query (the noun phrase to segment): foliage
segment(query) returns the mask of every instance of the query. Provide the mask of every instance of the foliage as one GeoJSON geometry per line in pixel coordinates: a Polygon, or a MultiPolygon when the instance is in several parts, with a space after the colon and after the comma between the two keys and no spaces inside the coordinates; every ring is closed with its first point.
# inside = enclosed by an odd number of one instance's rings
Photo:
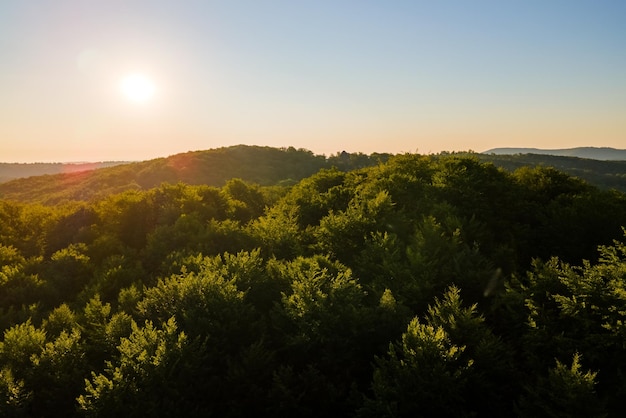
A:
{"type": "Polygon", "coordinates": [[[626,178],[624,175],[626,168],[626,161],[606,161],[597,159],[568,156],[547,155],[531,154],[498,155],[492,154],[473,154],[483,161],[488,161],[493,163],[510,171],[514,171],[521,167],[553,167],[571,176],[575,176],[603,189],[614,189],[622,192],[626,192],[626,178]]]}
{"type": "Polygon", "coordinates": [[[571,368],[556,359],[556,366],[548,371],[548,377],[540,376],[535,385],[526,388],[527,394],[522,396],[517,412],[519,416],[526,417],[548,416],[553,417],[606,417],[604,406],[595,393],[596,378],[597,373],[589,371],[582,373],[580,361],[581,355],[574,353],[571,368]]]}
{"type": "Polygon", "coordinates": [[[360,411],[362,416],[496,416],[507,413],[507,405],[503,398],[508,394],[506,380],[512,378],[507,366],[508,360],[505,348],[484,323],[484,319],[478,315],[476,305],[463,309],[458,287],[450,287],[441,299],[435,299],[434,305],[430,306],[424,320],[414,317],[398,342],[391,343],[386,357],[377,357],[372,386],[374,398],[367,401],[364,408],[360,411]]]}
{"type": "Polygon", "coordinates": [[[548,166],[505,171],[473,154],[371,156],[341,153],[326,158],[291,148],[280,150],[241,146],[119,166],[89,174],[38,179],[31,190],[20,181],[24,200],[67,203],[48,206],[0,199],[0,416],[409,416],[621,416],[626,406],[626,242],[626,198],[621,192],[601,190],[548,166]]]}
{"type": "Polygon", "coordinates": [[[93,373],[91,379],[86,381],[85,394],[80,396],[78,400],[80,407],[85,411],[87,416],[117,416],[122,415],[131,417],[148,416],[171,416],[176,412],[188,416],[185,412],[192,412],[185,409],[177,409],[179,405],[168,403],[186,394],[177,385],[183,382],[175,381],[174,376],[181,372],[179,366],[191,366],[184,361],[185,350],[188,346],[188,339],[184,333],[178,333],[175,320],[171,319],[164,323],[162,329],[156,328],[148,320],[141,328],[134,323],[130,337],[122,339],[118,348],[120,355],[116,363],[109,362],[104,373],[93,373]],[[154,393],[161,393],[158,397],[154,397],[154,393]]]}

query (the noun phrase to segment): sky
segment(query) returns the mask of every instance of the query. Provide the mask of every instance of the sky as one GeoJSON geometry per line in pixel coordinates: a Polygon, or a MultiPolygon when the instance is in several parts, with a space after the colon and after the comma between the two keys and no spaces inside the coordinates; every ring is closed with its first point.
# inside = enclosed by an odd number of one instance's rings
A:
{"type": "Polygon", "coordinates": [[[497,147],[571,148],[581,146],[626,147],[626,0],[427,0],[122,0],[1,0],[0,5],[0,162],[46,162],[142,160],[239,144],[303,148],[326,155],[342,152],[437,153],[443,151],[483,151],[497,147]],[[122,90],[123,80],[134,73],[151,87],[144,100],[135,100],[122,90]]]}

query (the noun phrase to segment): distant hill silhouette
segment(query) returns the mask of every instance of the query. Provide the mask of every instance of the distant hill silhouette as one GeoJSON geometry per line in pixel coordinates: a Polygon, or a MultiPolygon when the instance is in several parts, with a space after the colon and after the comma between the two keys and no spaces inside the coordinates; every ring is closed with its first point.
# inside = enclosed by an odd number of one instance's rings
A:
{"type": "Polygon", "coordinates": [[[222,186],[230,179],[237,178],[264,186],[282,184],[292,184],[317,172],[321,169],[335,167],[345,171],[368,166],[383,162],[389,158],[390,154],[374,154],[370,155],[341,152],[327,158],[323,155],[316,155],[306,149],[282,148],[239,145],[209,150],[189,152],[162,158],[88,171],[74,172],[17,179],[0,184],[0,199],[49,204],[57,204],[62,202],[98,199],[108,195],[129,190],[143,190],[158,186],[164,183],[176,183],[181,182],[194,185],[222,186]]]}
{"type": "Polygon", "coordinates": [[[483,152],[483,154],[509,155],[522,154],[528,154],[549,155],[573,157],[600,160],[615,160],[626,161],[626,150],[606,147],[576,147],[578,148],[560,149],[548,149],[526,148],[495,148],[483,152]]]}
{"type": "Polygon", "coordinates": [[[106,162],[84,163],[0,163],[0,183],[15,179],[50,174],[72,173],[79,172],[88,171],[101,168],[110,167],[122,164],[126,164],[128,162],[114,161],[108,161],[106,162]]]}

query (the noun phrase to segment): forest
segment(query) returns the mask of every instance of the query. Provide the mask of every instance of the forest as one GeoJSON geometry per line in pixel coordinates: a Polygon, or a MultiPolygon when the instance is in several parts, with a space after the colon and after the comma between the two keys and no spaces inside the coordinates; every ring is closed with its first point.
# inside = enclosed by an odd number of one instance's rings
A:
{"type": "Polygon", "coordinates": [[[0,200],[0,417],[246,417],[250,416],[443,417],[622,417],[626,403],[626,195],[618,190],[599,187],[550,166],[522,166],[507,170],[470,153],[427,155],[412,154],[386,155],[338,154],[326,160],[295,149],[236,149],[239,160],[221,159],[245,174],[234,177],[226,165],[201,164],[208,154],[188,154],[135,166],[122,165],[83,174],[38,177],[5,183],[0,200]],[[111,174],[117,170],[127,173],[123,183],[111,174]],[[109,183],[93,183],[95,176],[108,179],[109,183]]]}

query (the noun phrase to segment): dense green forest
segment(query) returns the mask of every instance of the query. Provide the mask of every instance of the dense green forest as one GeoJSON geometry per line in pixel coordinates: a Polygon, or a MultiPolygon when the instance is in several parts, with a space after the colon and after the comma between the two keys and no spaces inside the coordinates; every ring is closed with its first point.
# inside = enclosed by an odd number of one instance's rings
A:
{"type": "MultiPolygon", "coordinates": [[[[60,195],[59,186],[21,191],[30,198],[0,200],[0,405],[0,417],[296,416],[406,417],[421,416],[621,417],[626,407],[626,194],[596,187],[551,167],[522,167],[510,172],[469,154],[373,156],[338,154],[314,167],[306,151],[257,149],[240,169],[244,176],[202,184],[212,173],[212,166],[188,167],[187,173],[206,173],[202,179],[171,168],[172,178],[158,179],[159,168],[176,167],[171,159],[155,160],[130,176],[138,187],[103,186],[82,200],[60,195]]],[[[128,170],[133,164],[93,172],[128,170]]],[[[182,165],[200,159],[179,157],[182,165]]],[[[69,188],[84,190],[77,181],[69,188]]]]}

